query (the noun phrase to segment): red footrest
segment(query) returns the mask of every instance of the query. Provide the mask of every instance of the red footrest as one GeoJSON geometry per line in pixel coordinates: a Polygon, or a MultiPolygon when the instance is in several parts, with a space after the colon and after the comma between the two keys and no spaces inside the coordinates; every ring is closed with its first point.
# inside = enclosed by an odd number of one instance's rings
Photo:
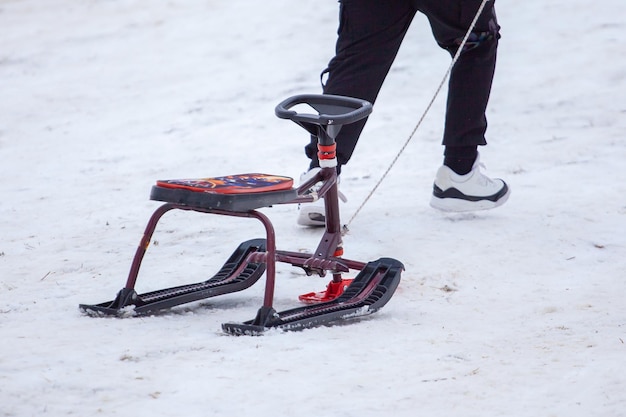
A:
{"type": "Polygon", "coordinates": [[[331,281],[327,286],[326,290],[319,292],[312,292],[303,294],[298,297],[301,302],[309,304],[312,304],[324,302],[331,301],[340,296],[353,280],[351,279],[343,279],[338,282],[331,281]]]}

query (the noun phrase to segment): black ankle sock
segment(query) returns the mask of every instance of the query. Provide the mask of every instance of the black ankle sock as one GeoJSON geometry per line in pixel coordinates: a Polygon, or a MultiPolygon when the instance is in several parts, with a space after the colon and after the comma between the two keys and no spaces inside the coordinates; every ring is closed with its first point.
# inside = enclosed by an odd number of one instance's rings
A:
{"type": "Polygon", "coordinates": [[[444,165],[450,168],[456,173],[460,175],[464,175],[470,172],[475,162],[478,155],[477,146],[446,146],[444,153],[444,165]]]}

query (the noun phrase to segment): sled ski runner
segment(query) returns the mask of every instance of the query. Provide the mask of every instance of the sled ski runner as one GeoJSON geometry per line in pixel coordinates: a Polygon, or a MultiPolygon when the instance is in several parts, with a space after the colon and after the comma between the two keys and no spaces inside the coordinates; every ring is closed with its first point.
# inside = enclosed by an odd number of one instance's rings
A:
{"type": "Polygon", "coordinates": [[[321,169],[314,176],[295,189],[292,178],[258,173],[205,178],[158,181],[152,188],[150,199],[166,203],[157,208],[149,220],[132,262],[126,284],[112,301],[96,304],[80,304],[79,308],[86,314],[94,316],[119,316],[148,315],[183,304],[247,289],[265,275],[265,290],[263,303],[254,319],[243,323],[223,323],[222,331],[235,335],[259,335],[270,329],[299,330],[338,322],[372,314],[384,306],[392,297],[399,283],[403,266],[401,262],[391,258],[381,258],[375,261],[363,262],[343,258],[343,245],[339,215],[335,147],[335,138],[342,126],[362,119],[371,113],[372,105],[366,101],[347,97],[327,95],[298,95],[285,100],[276,107],[276,116],[291,120],[317,137],[321,169]],[[241,243],[217,273],[211,278],[205,281],[138,294],[135,289],[140,267],[161,216],[172,210],[183,210],[201,213],[256,219],[264,225],[266,236],[241,243]],[[257,209],[278,204],[293,204],[310,203],[320,198],[324,199],[326,225],[316,250],[310,253],[277,250],[274,228],[269,218],[257,209]],[[273,308],[276,268],[278,262],[302,268],[307,275],[333,276],[325,292],[302,294],[299,299],[309,305],[278,312],[273,308]],[[299,113],[291,109],[299,105],[308,105],[317,114],[299,113]],[[344,279],[343,274],[352,271],[359,271],[355,279],[344,279]],[[317,184],[321,184],[316,194],[311,194],[308,189],[317,184]]]}
{"type": "Polygon", "coordinates": [[[284,330],[300,330],[321,325],[329,325],[339,320],[343,320],[365,316],[374,313],[384,306],[392,296],[399,283],[403,265],[395,259],[388,258],[368,263],[364,268],[339,297],[329,301],[278,312],[271,308],[261,309],[255,319],[241,324],[237,323],[222,323],[222,329],[227,333],[235,335],[259,335],[268,330],[274,328],[284,330]]]}
{"type": "Polygon", "coordinates": [[[256,283],[265,271],[265,264],[249,262],[252,253],[265,250],[265,241],[260,238],[242,243],[235,251],[215,276],[203,282],[167,288],[138,295],[134,289],[125,287],[119,291],[117,296],[114,300],[96,305],[89,305],[81,304],[80,309],[89,315],[110,315],[121,316],[154,314],[160,310],[171,308],[179,305],[245,289],[256,283]]]}

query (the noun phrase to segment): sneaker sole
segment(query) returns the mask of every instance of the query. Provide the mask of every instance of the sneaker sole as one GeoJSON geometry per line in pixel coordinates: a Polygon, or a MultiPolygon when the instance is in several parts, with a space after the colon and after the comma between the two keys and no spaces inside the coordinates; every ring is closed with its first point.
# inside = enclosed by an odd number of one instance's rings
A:
{"type": "Polygon", "coordinates": [[[430,206],[436,209],[446,212],[468,212],[493,209],[502,205],[507,201],[510,195],[510,189],[507,189],[505,194],[495,201],[485,199],[473,201],[460,198],[439,198],[433,195],[430,202],[430,206]]]}
{"type": "Polygon", "coordinates": [[[315,227],[325,227],[325,215],[319,212],[319,207],[314,207],[306,205],[302,205],[299,210],[297,220],[297,224],[302,226],[315,227]]]}

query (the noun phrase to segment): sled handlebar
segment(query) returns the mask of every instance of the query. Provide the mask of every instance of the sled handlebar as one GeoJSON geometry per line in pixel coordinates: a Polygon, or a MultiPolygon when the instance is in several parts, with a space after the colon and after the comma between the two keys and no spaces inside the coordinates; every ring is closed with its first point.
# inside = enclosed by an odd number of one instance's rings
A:
{"type": "Polygon", "coordinates": [[[320,94],[304,94],[290,97],[276,106],[275,111],[276,116],[283,119],[289,119],[295,122],[303,122],[312,123],[318,125],[344,125],[353,123],[366,117],[372,112],[373,108],[372,104],[365,100],[344,96],[320,94]],[[305,113],[301,113],[290,109],[301,104],[307,105],[315,110],[319,114],[305,113]]]}

